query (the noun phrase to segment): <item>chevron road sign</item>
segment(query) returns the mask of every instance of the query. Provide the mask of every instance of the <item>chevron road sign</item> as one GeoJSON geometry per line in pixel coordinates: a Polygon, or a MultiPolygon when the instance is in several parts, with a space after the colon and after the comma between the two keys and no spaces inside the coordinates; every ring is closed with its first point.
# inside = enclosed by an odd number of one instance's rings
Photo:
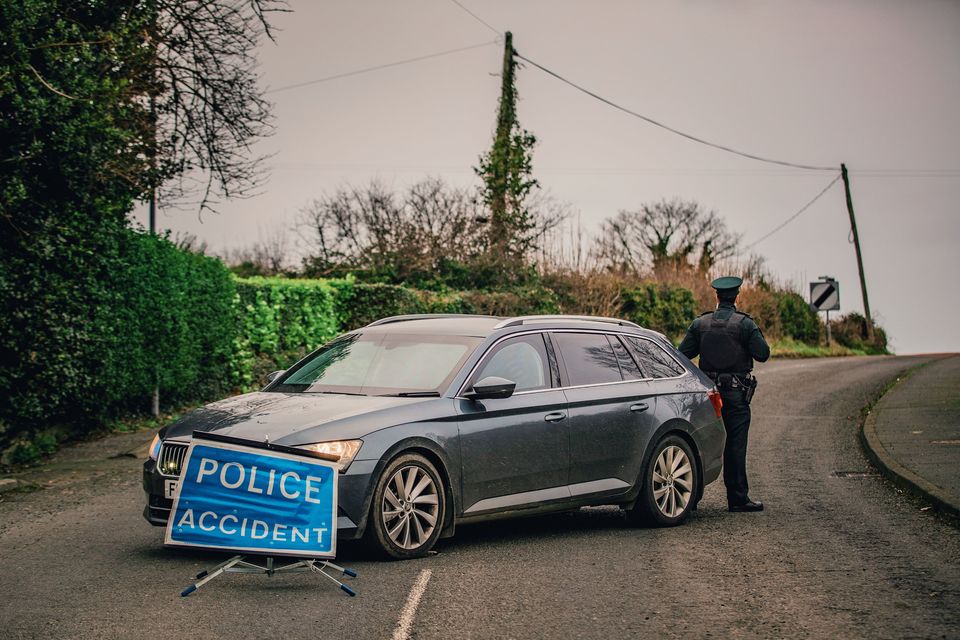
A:
{"type": "Polygon", "coordinates": [[[810,282],[810,303],[813,308],[818,311],[836,311],[840,309],[839,288],[839,283],[834,280],[824,280],[826,281],[810,282]]]}

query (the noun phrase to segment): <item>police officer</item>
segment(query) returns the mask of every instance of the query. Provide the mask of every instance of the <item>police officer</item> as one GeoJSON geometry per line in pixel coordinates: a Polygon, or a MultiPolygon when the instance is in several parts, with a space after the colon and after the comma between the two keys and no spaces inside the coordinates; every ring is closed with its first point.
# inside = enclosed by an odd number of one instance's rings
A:
{"type": "Polygon", "coordinates": [[[770,350],[759,328],[750,316],[737,310],[735,304],[743,280],[738,277],[728,276],[715,279],[710,285],[716,290],[718,305],[715,311],[704,313],[692,323],[679,347],[680,351],[690,359],[700,355],[699,368],[715,381],[722,398],[722,416],[726,432],[723,469],[729,512],[763,511],[763,503],[749,499],[746,466],[747,440],[751,417],[750,402],[757,384],[756,378],[752,375],[753,361],[764,362],[769,358],[770,350]]]}

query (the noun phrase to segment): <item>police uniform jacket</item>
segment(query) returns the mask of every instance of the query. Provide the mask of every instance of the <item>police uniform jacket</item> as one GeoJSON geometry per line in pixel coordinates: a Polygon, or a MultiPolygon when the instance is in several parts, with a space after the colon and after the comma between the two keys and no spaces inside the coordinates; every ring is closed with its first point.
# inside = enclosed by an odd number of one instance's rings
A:
{"type": "Polygon", "coordinates": [[[770,350],[768,345],[755,321],[748,315],[737,310],[733,303],[721,302],[715,311],[704,313],[692,323],[678,348],[680,352],[691,359],[699,355],[701,356],[700,365],[701,370],[712,373],[723,373],[746,374],[752,370],[754,360],[764,362],[769,358],[770,350]],[[737,335],[742,352],[734,359],[734,363],[727,366],[712,365],[710,361],[711,354],[703,354],[701,350],[703,334],[709,326],[711,332],[720,330],[717,323],[733,323],[739,319],[737,335]],[[743,316],[738,319],[733,316],[743,316]]]}

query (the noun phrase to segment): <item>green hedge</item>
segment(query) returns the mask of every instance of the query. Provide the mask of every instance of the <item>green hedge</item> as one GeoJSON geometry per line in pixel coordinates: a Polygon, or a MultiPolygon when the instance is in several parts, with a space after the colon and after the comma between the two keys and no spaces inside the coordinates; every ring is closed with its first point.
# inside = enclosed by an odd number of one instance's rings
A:
{"type": "Polygon", "coordinates": [[[181,251],[167,240],[122,229],[110,233],[80,224],[78,229],[61,225],[61,235],[44,234],[43,243],[23,244],[0,259],[0,294],[5,308],[0,321],[0,442],[29,439],[33,434],[52,430],[73,436],[102,427],[105,422],[120,414],[147,409],[155,385],[166,403],[192,402],[226,394],[233,386],[228,378],[237,334],[234,308],[235,284],[228,270],[216,259],[181,251]]]}
{"type": "Polygon", "coordinates": [[[784,292],[778,296],[777,306],[780,319],[780,328],[783,335],[808,344],[817,344],[820,338],[822,324],[817,314],[803,298],[802,296],[794,292],[784,292]]]}
{"type": "Polygon", "coordinates": [[[274,370],[286,368],[308,352],[341,332],[339,299],[349,287],[335,286],[328,281],[254,277],[236,280],[236,296],[235,300],[236,328],[233,356],[228,377],[236,388],[248,389],[260,386],[264,375],[274,370]]]}
{"type": "Polygon", "coordinates": [[[422,291],[395,285],[358,283],[352,278],[321,280],[253,277],[236,279],[237,298],[236,311],[237,338],[228,378],[238,389],[249,390],[260,386],[269,371],[286,368],[304,355],[339,333],[355,329],[387,316],[425,313],[474,313],[496,315],[521,315],[559,312],[555,294],[548,289],[534,288],[505,292],[444,292],[422,291]]]}
{"type": "Polygon", "coordinates": [[[462,293],[463,312],[500,316],[553,314],[560,313],[558,297],[555,292],[547,288],[534,286],[498,292],[480,291],[466,292],[462,293]]]}
{"type": "Polygon", "coordinates": [[[647,283],[635,288],[629,289],[625,288],[621,292],[623,316],[640,325],[663,333],[672,337],[682,336],[698,314],[697,304],[692,292],[685,288],[656,283],[647,283]]]}
{"type": "Polygon", "coordinates": [[[106,339],[105,366],[112,372],[111,383],[117,390],[115,402],[127,409],[142,408],[144,397],[149,397],[156,383],[165,404],[176,404],[208,398],[229,391],[232,382],[226,374],[233,358],[236,327],[234,320],[235,283],[220,260],[179,250],[167,240],[147,235],[130,233],[127,238],[121,271],[124,284],[115,290],[111,308],[115,330],[106,339]]]}
{"type": "Polygon", "coordinates": [[[356,329],[381,318],[389,316],[432,312],[429,302],[429,294],[396,285],[382,284],[359,284],[350,279],[333,281],[338,295],[336,306],[340,327],[345,331],[356,329]]]}

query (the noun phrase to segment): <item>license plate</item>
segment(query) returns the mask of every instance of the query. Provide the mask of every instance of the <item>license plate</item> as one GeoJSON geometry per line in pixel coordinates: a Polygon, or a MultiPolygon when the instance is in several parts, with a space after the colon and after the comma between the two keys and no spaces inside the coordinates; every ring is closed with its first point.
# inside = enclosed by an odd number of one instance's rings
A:
{"type": "Polygon", "coordinates": [[[165,480],[164,487],[164,497],[168,499],[173,499],[178,485],[178,480],[165,480]]]}

